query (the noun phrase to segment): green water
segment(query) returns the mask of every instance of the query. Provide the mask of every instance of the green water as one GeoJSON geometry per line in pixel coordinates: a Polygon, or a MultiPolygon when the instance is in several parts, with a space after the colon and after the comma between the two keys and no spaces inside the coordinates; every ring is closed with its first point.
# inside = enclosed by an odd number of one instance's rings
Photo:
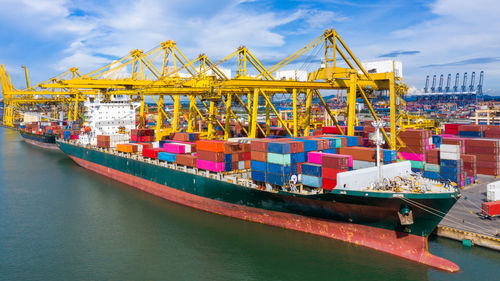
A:
{"type": "Polygon", "coordinates": [[[449,274],[372,250],[333,240],[259,224],[241,221],[180,206],[144,193],[88,171],[76,165],[62,153],[44,150],[23,142],[17,132],[0,127],[0,280],[352,280],[500,280],[500,253],[476,247],[465,250],[459,242],[436,238],[429,242],[431,252],[456,262],[463,270],[459,273],[449,274]]]}

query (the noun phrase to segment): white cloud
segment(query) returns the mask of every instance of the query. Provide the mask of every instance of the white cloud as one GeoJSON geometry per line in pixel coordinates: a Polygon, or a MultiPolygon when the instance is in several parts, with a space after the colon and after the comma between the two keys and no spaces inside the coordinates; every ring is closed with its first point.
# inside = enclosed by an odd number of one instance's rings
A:
{"type": "Polygon", "coordinates": [[[98,65],[104,65],[110,62],[108,59],[92,55],[86,52],[82,51],[77,51],[64,58],[55,64],[55,68],[60,71],[63,72],[67,70],[72,67],[76,66],[80,69],[92,69],[98,65]]]}
{"type": "MultiPolygon", "coordinates": [[[[55,70],[63,71],[73,66],[79,67],[82,73],[86,73],[127,54],[134,49],[148,50],[169,39],[174,40],[190,60],[203,52],[214,61],[236,50],[238,46],[245,45],[261,60],[283,58],[308,42],[289,42],[287,36],[306,37],[312,32],[320,34],[324,28],[332,27],[334,22],[350,24],[345,28],[352,28],[349,19],[343,16],[342,11],[299,8],[291,12],[266,9],[263,4],[251,1],[225,0],[206,1],[200,0],[186,1],[180,0],[162,1],[158,0],[114,1],[104,4],[97,4],[85,1],[85,5],[67,0],[0,0],[6,9],[0,10],[0,17],[8,20],[13,28],[31,32],[33,38],[28,39],[35,42],[40,38],[53,42],[59,48],[53,51],[51,58],[58,57],[51,65],[55,70]],[[85,10],[83,14],[75,16],[71,12],[80,7],[85,10]]],[[[352,33],[347,43],[360,60],[372,59],[393,50],[415,50],[421,52],[415,55],[398,57],[404,64],[405,82],[422,89],[426,74],[486,70],[485,83],[497,83],[496,88],[500,88],[500,64],[496,63],[435,68],[420,68],[424,65],[442,64],[482,57],[498,57],[500,50],[500,19],[497,15],[497,4],[495,0],[473,1],[438,0],[428,6],[433,16],[409,27],[386,31],[382,31],[371,38],[365,33],[352,33]]]]}
{"type": "Polygon", "coordinates": [[[339,22],[344,21],[348,19],[348,17],[342,16],[341,16],[335,12],[331,11],[319,10],[309,10],[311,11],[307,11],[308,17],[307,15],[306,22],[308,23],[309,27],[316,28],[328,28],[332,26],[334,22],[339,22]]]}
{"type": "Polygon", "coordinates": [[[484,83],[490,82],[496,88],[500,88],[500,76],[498,76],[499,62],[479,64],[455,65],[448,65],[441,67],[421,67],[426,65],[439,64],[446,64],[478,58],[498,57],[500,50],[500,37],[496,35],[500,33],[500,17],[498,17],[498,1],[492,0],[471,1],[463,0],[439,0],[430,4],[429,8],[433,15],[417,24],[388,33],[381,38],[376,38],[377,43],[359,47],[361,55],[367,58],[373,58],[393,50],[416,50],[421,52],[415,55],[405,56],[397,58],[403,61],[406,75],[405,82],[422,89],[427,74],[443,74],[461,72],[468,72],[485,70],[485,77],[491,77],[484,83]]]}
{"type": "MultiPolygon", "coordinates": [[[[179,47],[191,59],[203,52],[213,59],[222,57],[237,49],[241,44],[266,57],[272,57],[281,54],[268,48],[283,46],[285,42],[285,37],[272,29],[288,24],[298,19],[309,17],[313,14],[320,15],[317,11],[310,13],[304,10],[298,10],[292,13],[281,14],[270,11],[255,11],[248,8],[248,1],[238,1],[222,0],[222,8],[216,8],[210,13],[179,13],[178,10],[192,10],[194,6],[202,9],[206,6],[210,7],[210,3],[199,1],[188,3],[181,1],[171,1],[167,2],[156,0],[124,1],[112,2],[109,7],[95,7],[89,3],[86,7],[93,15],[71,16],[72,3],[65,0],[24,0],[20,2],[8,0],[11,9],[10,13],[20,14],[18,18],[11,18],[18,23],[24,22],[36,32],[48,36],[60,36],[62,32],[67,38],[61,60],[53,64],[54,69],[64,70],[72,66],[78,67],[85,73],[111,61],[103,57],[121,57],[127,55],[133,49],[149,50],[163,41],[171,39],[177,41],[179,47]]],[[[317,20],[308,19],[310,25],[320,24],[317,20]]],[[[331,13],[325,13],[321,16],[330,17],[331,13]]]]}

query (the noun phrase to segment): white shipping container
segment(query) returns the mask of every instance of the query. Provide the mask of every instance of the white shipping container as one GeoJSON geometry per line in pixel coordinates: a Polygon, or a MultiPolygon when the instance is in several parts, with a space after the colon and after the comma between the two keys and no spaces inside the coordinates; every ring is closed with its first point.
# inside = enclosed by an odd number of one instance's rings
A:
{"type": "Polygon", "coordinates": [[[238,138],[230,138],[227,140],[228,142],[245,143],[250,143],[252,139],[253,138],[244,137],[240,137],[238,138]]]}
{"type": "MultiPolygon", "coordinates": [[[[378,167],[372,167],[368,168],[339,173],[337,175],[337,188],[341,189],[354,190],[358,190],[365,189],[378,180],[378,167]]],[[[404,161],[402,162],[394,163],[382,166],[382,177],[387,178],[394,178],[398,176],[406,176],[411,174],[411,161],[404,161]]]]}
{"type": "Polygon", "coordinates": [[[487,201],[491,202],[492,201],[496,201],[500,200],[500,189],[494,189],[492,190],[488,190],[487,193],[487,201]]]}
{"type": "Polygon", "coordinates": [[[500,190],[500,181],[496,181],[494,182],[488,183],[487,186],[487,191],[494,190],[500,190]]]}
{"type": "Polygon", "coordinates": [[[460,154],[461,150],[459,145],[443,144],[441,144],[440,149],[440,153],[444,153],[442,152],[449,153],[456,153],[460,154]]]}
{"type": "Polygon", "coordinates": [[[440,158],[446,160],[460,160],[460,153],[441,152],[440,153],[440,158]]]}

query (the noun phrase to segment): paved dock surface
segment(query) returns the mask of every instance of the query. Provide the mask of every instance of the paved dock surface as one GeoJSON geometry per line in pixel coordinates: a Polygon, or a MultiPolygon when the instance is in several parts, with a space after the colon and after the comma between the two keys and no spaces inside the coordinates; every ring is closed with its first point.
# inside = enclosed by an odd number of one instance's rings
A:
{"type": "Polygon", "coordinates": [[[486,201],[486,185],[491,182],[500,180],[500,179],[492,176],[478,176],[480,183],[462,190],[462,196],[445,217],[439,225],[438,234],[443,233],[443,229],[450,229],[460,233],[466,233],[463,235],[459,235],[455,238],[451,237],[448,238],[458,239],[458,237],[462,237],[469,238],[471,233],[481,236],[485,236],[495,238],[492,240],[500,245],[500,217],[488,219],[480,219],[481,209],[481,204],[486,201]]]}

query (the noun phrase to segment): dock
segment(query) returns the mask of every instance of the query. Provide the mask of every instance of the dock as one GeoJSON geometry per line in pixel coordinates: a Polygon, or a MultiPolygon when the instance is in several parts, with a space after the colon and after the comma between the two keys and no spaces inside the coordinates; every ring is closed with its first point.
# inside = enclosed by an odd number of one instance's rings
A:
{"type": "Polygon", "coordinates": [[[481,203],[486,201],[486,185],[491,182],[496,181],[500,179],[490,176],[479,175],[479,183],[471,186],[462,190],[462,196],[440,223],[434,233],[438,236],[460,241],[465,245],[476,245],[500,251],[500,218],[497,217],[481,219],[481,203]]]}

